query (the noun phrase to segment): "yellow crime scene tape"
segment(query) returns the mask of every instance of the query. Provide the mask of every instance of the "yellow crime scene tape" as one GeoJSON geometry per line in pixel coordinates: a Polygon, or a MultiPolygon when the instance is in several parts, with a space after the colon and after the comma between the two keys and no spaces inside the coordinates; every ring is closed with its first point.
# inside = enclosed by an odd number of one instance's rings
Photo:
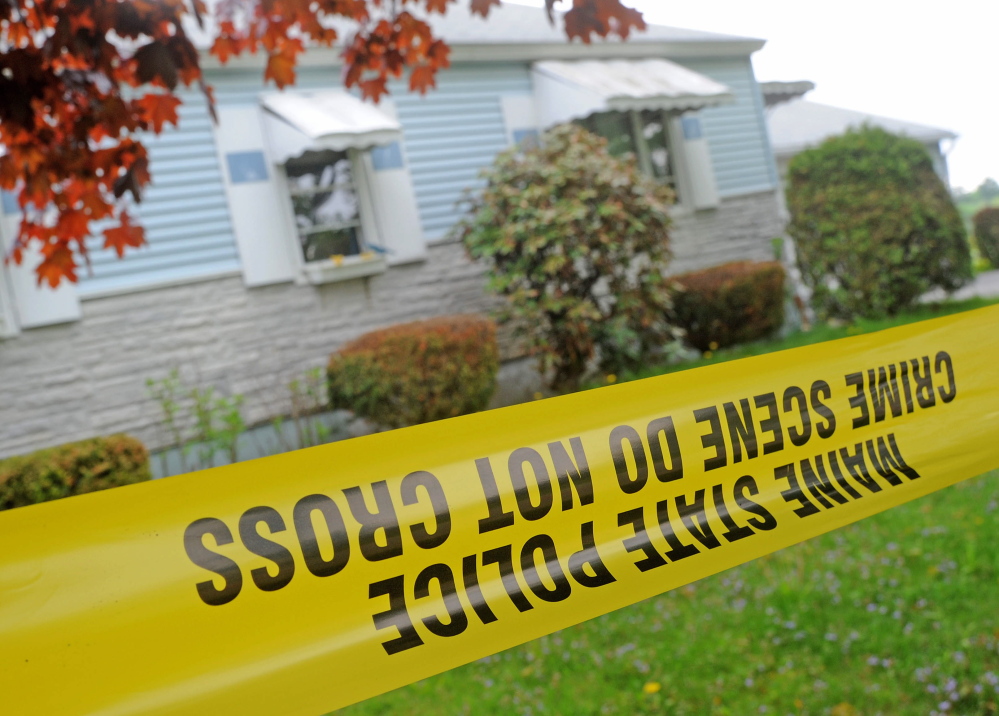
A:
{"type": "Polygon", "coordinates": [[[213,714],[317,716],[622,607],[850,523],[999,466],[999,306],[855,337],[391,432],[211,470],[0,513],[0,712],[21,716],[213,714]]]}

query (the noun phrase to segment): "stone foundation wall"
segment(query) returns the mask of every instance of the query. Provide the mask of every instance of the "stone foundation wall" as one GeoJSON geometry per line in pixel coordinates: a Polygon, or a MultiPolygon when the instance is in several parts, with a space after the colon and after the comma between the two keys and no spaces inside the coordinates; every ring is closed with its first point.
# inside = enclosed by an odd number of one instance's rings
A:
{"type": "MultiPolygon", "coordinates": [[[[489,311],[495,300],[485,294],[481,269],[468,261],[460,244],[433,245],[425,262],[393,268],[379,276],[316,287],[286,284],[247,290],[238,276],[83,301],[83,319],[71,324],[28,330],[0,345],[0,457],[102,434],[129,432],[154,450],[171,442],[160,426],[160,406],[147,394],[146,379],[162,379],[175,367],[190,386],[215,386],[222,394],[244,394],[246,422],[254,424],[291,411],[287,383],[311,367],[324,366],[331,351],[364,332],[389,325],[444,314],[489,311]]],[[[674,229],[675,272],[742,258],[771,258],[770,239],[780,231],[775,195],[771,192],[726,200],[719,209],[677,218],[674,229]]],[[[503,339],[505,364],[495,405],[509,404],[530,398],[541,385],[530,364],[518,357],[512,341],[503,339]]]]}

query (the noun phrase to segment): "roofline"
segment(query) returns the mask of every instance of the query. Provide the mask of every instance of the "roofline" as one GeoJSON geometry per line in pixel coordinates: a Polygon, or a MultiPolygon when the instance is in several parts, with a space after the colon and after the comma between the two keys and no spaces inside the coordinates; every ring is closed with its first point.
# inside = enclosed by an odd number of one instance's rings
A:
{"type": "MultiPolygon", "coordinates": [[[[733,41],[698,40],[665,42],[647,41],[599,42],[588,45],[576,42],[540,43],[451,44],[451,61],[465,63],[508,61],[529,62],[547,60],[658,58],[726,57],[748,56],[764,47],[766,40],[741,39],[733,41]]],[[[200,50],[201,64],[204,70],[243,69],[262,69],[267,62],[263,53],[245,55],[231,59],[224,66],[205,50],[200,50]]],[[[342,64],[340,47],[327,48],[309,48],[299,59],[298,67],[325,67],[342,64]]]]}

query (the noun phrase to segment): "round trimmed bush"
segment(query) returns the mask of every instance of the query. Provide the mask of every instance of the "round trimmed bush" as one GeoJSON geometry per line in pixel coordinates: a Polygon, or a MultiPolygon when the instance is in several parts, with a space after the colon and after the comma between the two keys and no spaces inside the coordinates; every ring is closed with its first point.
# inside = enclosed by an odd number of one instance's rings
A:
{"type": "Polygon", "coordinates": [[[825,141],[817,148],[802,152],[790,160],[786,190],[791,217],[789,232],[796,242],[799,263],[805,280],[813,290],[815,307],[821,316],[846,318],[891,316],[913,305],[921,295],[935,286],[950,291],[962,286],[971,275],[970,253],[964,227],[949,192],[935,172],[930,157],[920,142],[868,126],[825,141]]]}
{"type": "Polygon", "coordinates": [[[687,343],[702,351],[712,350],[736,344],[765,338],[780,328],[784,320],[784,270],[780,263],[740,261],[674,277],[679,289],[674,298],[674,308],[677,324],[685,330],[687,343]]]}
{"type": "Polygon", "coordinates": [[[462,315],[444,317],[398,325],[365,334],[332,355],[328,368],[330,402],[333,409],[345,409],[385,427],[402,427],[472,413],[485,408],[495,390],[499,361],[499,354],[494,322],[480,316],[462,315]]]}
{"type": "Polygon", "coordinates": [[[140,441],[127,435],[119,434],[70,443],[7,459],[0,461],[0,510],[13,508],[144,481],[151,479],[146,448],[140,441]]]}
{"type": "Polygon", "coordinates": [[[980,253],[994,268],[999,268],[999,207],[988,207],[980,210],[973,217],[974,236],[980,253]]]}

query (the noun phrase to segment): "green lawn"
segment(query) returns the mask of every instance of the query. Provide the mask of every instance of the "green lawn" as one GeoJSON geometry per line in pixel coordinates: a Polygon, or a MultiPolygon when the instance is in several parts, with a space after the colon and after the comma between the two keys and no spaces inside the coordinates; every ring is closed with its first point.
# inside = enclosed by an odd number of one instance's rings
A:
{"type": "Polygon", "coordinates": [[[995,714],[999,695],[999,474],[993,472],[729,571],[341,711],[344,715],[381,714],[565,714],[780,714],[869,714],[995,714]]]}
{"type": "MultiPolygon", "coordinates": [[[[381,714],[489,714],[504,715],[778,714],[848,716],[880,714],[993,714],[999,709],[999,470],[965,482],[861,522],[696,583],[338,712],[350,716],[381,714]]],[[[822,327],[786,338],[717,352],[712,358],[643,374],[659,373],[837,338],[986,305],[986,300],[923,308],[903,318],[840,328],[822,327]]]]}

